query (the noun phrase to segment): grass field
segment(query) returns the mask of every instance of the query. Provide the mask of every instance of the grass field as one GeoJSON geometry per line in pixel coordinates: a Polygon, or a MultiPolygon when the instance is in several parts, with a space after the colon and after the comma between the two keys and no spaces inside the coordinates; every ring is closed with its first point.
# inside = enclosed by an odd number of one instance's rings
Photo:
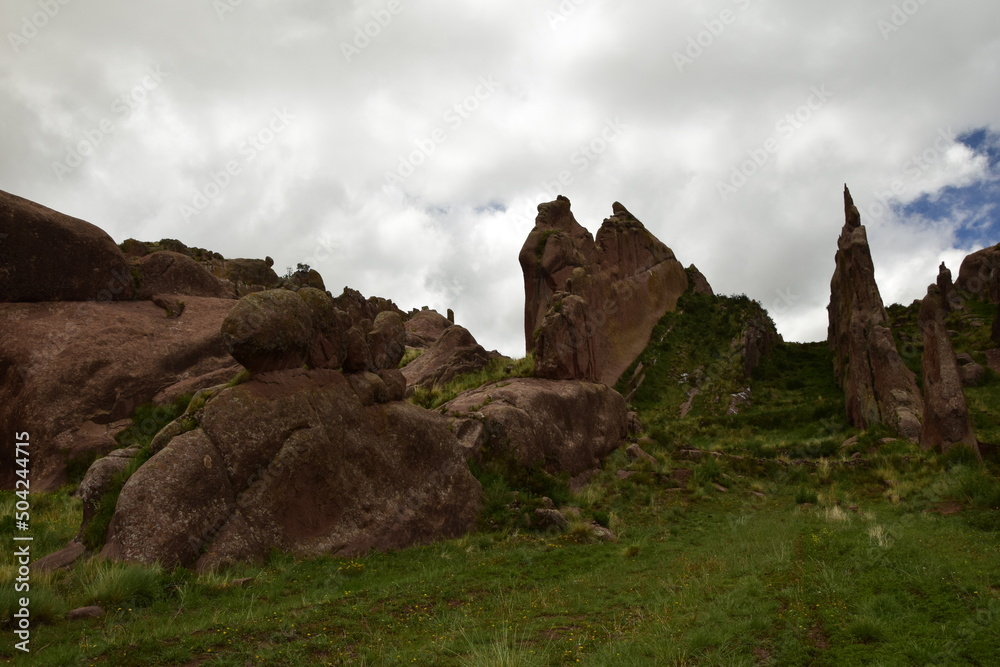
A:
{"type": "MultiPolygon", "coordinates": [[[[477,470],[487,495],[481,530],[460,539],[354,559],[328,558],[301,560],[275,552],[267,562],[207,575],[91,561],[32,580],[33,652],[18,665],[567,665],[1000,665],[1000,485],[996,461],[979,464],[960,452],[947,456],[929,453],[878,430],[862,433],[846,428],[825,345],[781,344],[758,370],[751,384],[752,404],[736,415],[697,410],[683,420],[655,400],[643,396],[648,432],[639,442],[656,462],[631,462],[622,450],[614,453],[587,486],[572,494],[565,479],[477,470]],[[565,534],[529,529],[524,521],[543,493],[581,513],[565,534]],[[65,610],[100,603],[109,613],[97,620],[62,621],[65,610]],[[591,518],[613,530],[616,541],[595,541],[580,525],[591,518]]],[[[61,547],[79,528],[80,507],[66,490],[32,498],[36,557],[61,547]]],[[[983,429],[996,428],[989,415],[1000,394],[1000,382],[993,378],[975,394],[983,429]]],[[[0,501],[0,542],[11,545],[13,496],[6,492],[0,501]]],[[[0,660],[14,660],[12,631],[0,628],[0,660]]],[[[0,626],[10,617],[14,597],[6,584],[0,596],[0,626]]],[[[0,581],[14,578],[10,548],[0,556],[0,581]]],[[[651,377],[652,387],[668,379],[651,377]]]]}

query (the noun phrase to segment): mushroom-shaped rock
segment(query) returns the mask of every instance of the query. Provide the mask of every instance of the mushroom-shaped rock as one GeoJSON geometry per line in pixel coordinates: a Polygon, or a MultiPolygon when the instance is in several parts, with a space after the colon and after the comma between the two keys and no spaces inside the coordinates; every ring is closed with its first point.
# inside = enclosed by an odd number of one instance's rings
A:
{"type": "Polygon", "coordinates": [[[237,302],[222,324],[222,335],[231,355],[249,370],[255,373],[301,367],[307,360],[313,338],[314,329],[309,306],[296,292],[285,290],[268,290],[246,295],[237,302]]]}

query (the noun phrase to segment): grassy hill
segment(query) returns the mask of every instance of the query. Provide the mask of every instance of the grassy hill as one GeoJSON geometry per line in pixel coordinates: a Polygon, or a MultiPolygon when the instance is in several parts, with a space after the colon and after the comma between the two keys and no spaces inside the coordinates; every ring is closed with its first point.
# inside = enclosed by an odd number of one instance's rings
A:
{"type": "MultiPolygon", "coordinates": [[[[18,664],[181,665],[419,664],[424,665],[709,665],[996,664],[1000,649],[1000,489],[997,464],[929,453],[877,429],[862,433],[846,426],[826,344],[780,343],[746,381],[731,340],[760,307],[743,297],[700,297],[662,320],[641,360],[646,378],[631,400],[648,429],[637,442],[654,459],[633,461],[620,449],[583,488],[545,473],[495,464],[477,471],[487,495],[480,531],[457,540],[360,558],[299,560],[276,552],[264,566],[242,566],[213,575],[93,562],[32,580],[33,653],[18,664]],[[535,530],[526,519],[547,501],[580,510],[566,532],[535,530]],[[102,620],[58,621],[65,610],[93,602],[110,610],[102,620]],[[596,542],[584,525],[590,519],[611,528],[618,540],[596,542]],[[679,411],[699,387],[683,419],[679,411]]],[[[80,508],[65,490],[33,499],[36,555],[59,548],[78,528],[80,508]]],[[[994,439],[1000,382],[991,374],[984,385],[969,392],[980,437],[994,439]]],[[[979,340],[978,318],[956,323],[961,340],[979,340]]],[[[0,558],[0,580],[8,581],[16,570],[7,548],[0,558]]],[[[4,628],[0,659],[14,657],[12,634],[4,628]]],[[[7,618],[12,596],[6,586],[0,594],[0,619],[7,618]]],[[[0,539],[10,544],[14,522],[0,519],[0,539]]],[[[7,517],[16,499],[6,493],[0,501],[0,515],[7,517]]]]}

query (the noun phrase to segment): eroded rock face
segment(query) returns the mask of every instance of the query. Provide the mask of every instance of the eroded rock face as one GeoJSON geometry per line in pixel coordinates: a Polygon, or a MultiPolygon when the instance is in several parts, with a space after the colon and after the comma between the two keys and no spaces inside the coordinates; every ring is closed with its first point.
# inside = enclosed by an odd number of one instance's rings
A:
{"type": "Polygon", "coordinates": [[[936,285],[931,285],[920,306],[919,321],[923,336],[924,348],[922,362],[924,413],[920,443],[926,449],[936,448],[944,452],[956,446],[967,446],[978,453],[978,447],[969,416],[957,360],[950,341],[945,323],[945,308],[943,296],[936,285]]]}
{"type": "MultiPolygon", "coordinates": [[[[230,281],[239,287],[246,286],[253,286],[257,289],[262,290],[273,288],[280,284],[280,279],[266,260],[238,258],[214,262],[215,274],[219,277],[230,281]]],[[[248,292],[240,290],[241,296],[248,292]]]]}
{"type": "Polygon", "coordinates": [[[139,298],[150,299],[160,294],[200,296],[218,298],[226,298],[230,295],[223,285],[203,265],[186,255],[169,251],[161,251],[146,255],[139,259],[136,264],[139,275],[139,298]]]}
{"type": "MultiPolygon", "coordinates": [[[[167,319],[162,310],[149,301],[100,303],[94,302],[0,303],[0,429],[7,433],[30,431],[33,449],[31,490],[50,491],[65,483],[69,462],[87,460],[117,447],[113,435],[124,426],[115,425],[131,416],[135,408],[175,385],[234,365],[220,334],[221,324],[234,303],[231,299],[185,297],[186,308],[179,318],[167,319]]],[[[12,448],[0,449],[0,488],[13,488],[12,448]]]]}
{"type": "Polygon", "coordinates": [[[828,341],[834,354],[834,371],[838,383],[844,390],[848,423],[859,428],[866,428],[877,423],[884,423],[905,438],[918,441],[921,429],[922,402],[913,373],[907,368],[898,354],[887,315],[874,276],[874,268],[865,229],[849,192],[845,185],[845,223],[838,241],[835,272],[831,282],[831,301],[828,307],[829,320],[828,341]]]}
{"type": "Polygon", "coordinates": [[[449,325],[435,342],[420,356],[405,366],[402,371],[409,386],[431,387],[444,384],[461,375],[478,371],[486,367],[490,360],[499,356],[496,352],[488,352],[479,344],[468,330],[458,325],[449,325]]]}
{"type": "Polygon", "coordinates": [[[313,338],[314,329],[310,309],[302,298],[295,292],[277,289],[249,294],[239,300],[223,322],[221,332],[231,355],[251,372],[262,372],[302,367],[308,358],[313,338]]]}
{"type": "Polygon", "coordinates": [[[405,321],[404,325],[406,332],[406,345],[415,348],[430,348],[453,323],[435,310],[426,309],[415,312],[405,321]]]}
{"type": "Polygon", "coordinates": [[[960,266],[958,278],[955,282],[955,286],[958,290],[976,295],[993,302],[1000,302],[1000,294],[991,289],[994,271],[1000,272],[1000,244],[980,250],[967,256],[960,266]]]}
{"type": "MultiPolygon", "coordinates": [[[[220,393],[206,404],[199,428],[177,436],[132,476],[122,491],[102,555],[123,560],[211,569],[234,561],[262,561],[272,547],[304,555],[357,555],[372,549],[395,549],[463,534],[474,527],[483,491],[468,469],[458,444],[442,415],[402,402],[377,402],[376,389],[356,391],[351,377],[332,370],[292,370],[264,374],[220,393]]],[[[377,384],[379,376],[363,373],[359,387],[377,384]]]]}
{"type": "Polygon", "coordinates": [[[443,410],[454,419],[454,429],[470,458],[511,454],[520,465],[538,466],[553,474],[564,472],[575,475],[600,465],[600,460],[622,445],[628,434],[628,409],[622,396],[604,384],[579,381],[558,381],[536,378],[518,378],[490,384],[463,394],[445,405],[443,410]]]}
{"type": "Polygon", "coordinates": [[[97,301],[125,300],[133,298],[133,279],[123,253],[106,233],[95,225],[63,214],[23,198],[0,190],[0,302],[97,301]]]}
{"type": "Polygon", "coordinates": [[[613,216],[605,220],[595,238],[574,219],[568,199],[560,195],[555,201],[539,205],[535,225],[518,255],[525,281],[525,334],[527,351],[536,353],[536,374],[554,379],[585,379],[612,385],[645,347],[653,327],[663,314],[676,306],[677,299],[688,287],[688,275],[672,253],[617,201],[613,206],[613,216]]]}

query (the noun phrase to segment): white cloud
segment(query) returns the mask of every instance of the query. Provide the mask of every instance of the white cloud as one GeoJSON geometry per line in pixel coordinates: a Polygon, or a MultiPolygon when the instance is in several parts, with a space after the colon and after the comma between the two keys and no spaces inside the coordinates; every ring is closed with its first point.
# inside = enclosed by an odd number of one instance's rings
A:
{"type": "Polygon", "coordinates": [[[40,7],[33,0],[9,0],[0,10],[7,53],[0,68],[0,108],[7,130],[0,137],[0,188],[101,225],[116,239],[173,237],[232,256],[273,256],[279,269],[305,260],[320,270],[333,292],[345,285],[392,298],[403,307],[452,308],[483,344],[516,355],[522,351],[523,286],[516,257],[538,205],[559,191],[571,198],[578,221],[594,231],[618,199],[674,250],[684,264],[696,263],[718,292],[747,293],[771,309],[788,339],[823,339],[836,239],[843,221],[841,187],[847,181],[865,215],[884,299],[908,301],[921,295],[944,258],[954,270],[967,248],[954,248],[961,211],[943,225],[867,213],[898,180],[902,203],[985,177],[985,161],[953,141],[954,134],[984,125],[999,130],[1000,89],[984,82],[997,80],[1000,6],[983,0],[952,4],[928,1],[885,39],[878,22],[892,15],[894,2],[811,3],[749,0],[650,5],[518,0],[469,4],[400,1],[387,21],[388,0],[345,3],[242,1],[220,17],[211,3],[188,0],[152,6],[115,0],[69,3],[15,53],[9,40],[40,7]],[[717,188],[770,138],[781,139],[776,151],[724,202],[717,188]],[[61,182],[52,169],[106,117],[115,127],[61,182]],[[240,169],[191,223],[179,210],[233,159],[240,169]],[[276,108],[294,114],[294,120],[249,161],[239,147],[266,127],[276,108]],[[429,140],[435,146],[398,188],[385,188],[385,174],[429,140]],[[813,87],[826,85],[834,94],[789,134],[778,123],[807,104],[813,87]],[[161,66],[169,75],[122,114],[111,105],[141,84],[148,68],[161,66]],[[935,162],[913,174],[906,162],[934,145],[940,129],[950,129],[935,162]],[[616,117],[626,128],[590,158],[582,152],[616,117]],[[680,72],[672,55],[685,50],[691,38],[708,46],[680,72]],[[348,61],[342,47],[367,27],[374,36],[348,61]],[[464,109],[485,76],[502,84],[464,109]],[[715,22],[725,10],[735,17],[720,30],[715,22]]]}

